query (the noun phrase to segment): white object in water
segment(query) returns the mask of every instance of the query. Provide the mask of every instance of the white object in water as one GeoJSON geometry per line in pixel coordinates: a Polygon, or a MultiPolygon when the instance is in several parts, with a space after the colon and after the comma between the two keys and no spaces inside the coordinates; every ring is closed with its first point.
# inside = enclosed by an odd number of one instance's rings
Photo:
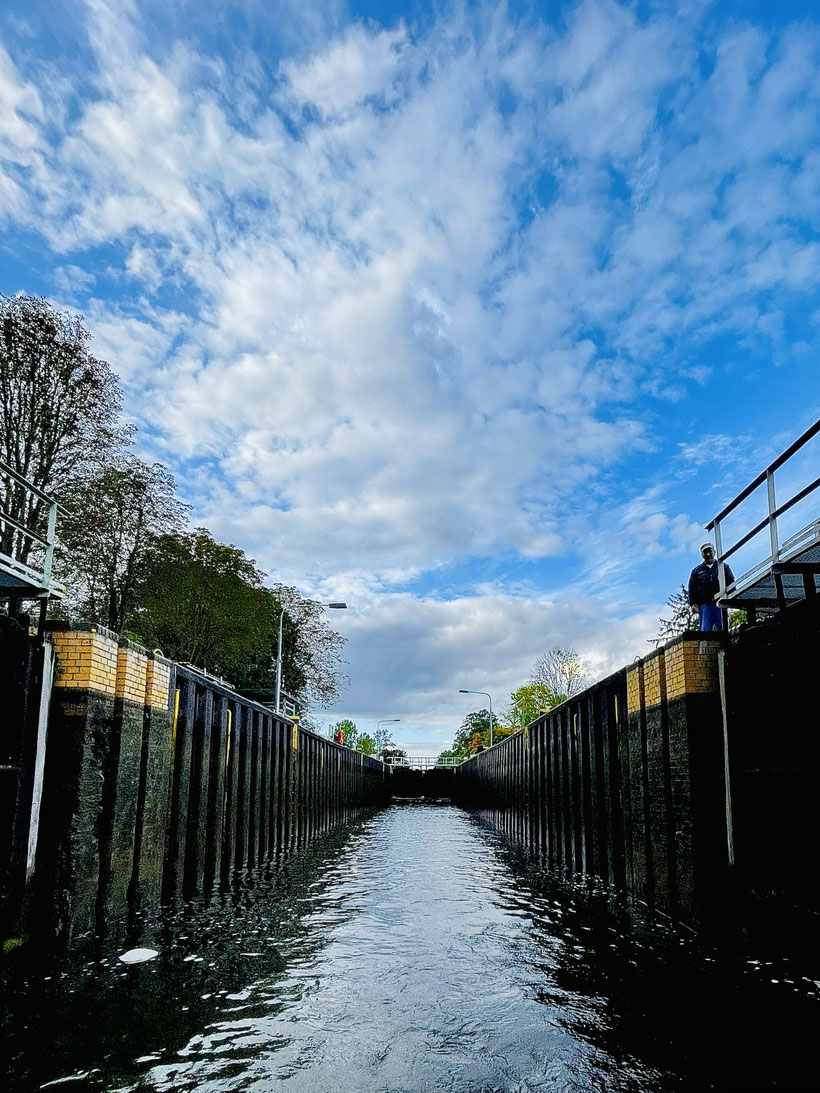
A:
{"type": "Polygon", "coordinates": [[[132,964],[150,961],[159,955],[158,951],[147,948],[134,948],[119,955],[119,961],[128,964],[132,964]]]}

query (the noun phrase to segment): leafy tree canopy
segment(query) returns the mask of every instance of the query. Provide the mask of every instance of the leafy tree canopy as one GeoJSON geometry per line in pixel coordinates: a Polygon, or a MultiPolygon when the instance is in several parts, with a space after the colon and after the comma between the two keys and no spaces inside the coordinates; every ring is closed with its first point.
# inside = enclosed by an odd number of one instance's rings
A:
{"type": "Polygon", "coordinates": [[[355,747],[359,751],[369,756],[376,754],[377,748],[375,741],[371,734],[364,733],[358,736],[355,747]]]}
{"type": "MultiPolygon", "coordinates": [[[[0,459],[36,486],[62,502],[69,488],[89,479],[103,462],[119,449],[128,438],[128,430],[117,426],[122,396],[117,378],[108,364],[94,357],[89,349],[90,335],[78,318],[55,310],[42,298],[22,295],[11,298],[0,295],[0,459]]],[[[46,503],[18,487],[9,485],[2,506],[16,521],[30,528],[44,528],[46,503]]],[[[27,561],[35,545],[8,524],[0,537],[0,550],[27,561]]]]}
{"type": "Polygon", "coordinates": [[[343,719],[335,724],[333,728],[333,733],[334,739],[337,738],[337,733],[341,731],[343,739],[343,743],[348,747],[356,749],[358,737],[358,729],[355,723],[348,719],[343,719]]]}
{"type": "Polygon", "coordinates": [[[133,456],[119,455],[87,479],[76,480],[67,487],[63,496],[66,508],[60,526],[60,567],[69,589],[69,605],[87,621],[99,623],[121,633],[133,615],[135,594],[143,565],[154,538],[181,529],[186,507],[176,498],[174,480],[160,464],[148,465],[133,456]]]}
{"type": "Polygon", "coordinates": [[[587,686],[589,675],[589,665],[574,648],[556,645],[540,656],[533,667],[530,682],[543,684],[559,702],[571,697],[578,693],[587,686]]]}
{"type": "Polygon", "coordinates": [[[388,745],[380,750],[377,754],[384,762],[388,762],[392,760],[407,758],[407,750],[394,746],[388,745]]]}
{"type": "Polygon", "coordinates": [[[657,637],[653,641],[655,645],[664,643],[684,634],[697,629],[697,616],[692,613],[689,603],[687,589],[682,583],[675,592],[670,595],[666,602],[670,610],[670,618],[659,618],[659,629],[657,637]]]}
{"type": "Polygon", "coordinates": [[[561,701],[561,696],[557,695],[544,683],[540,681],[534,681],[523,685],[510,695],[510,701],[505,713],[506,718],[510,724],[522,728],[531,723],[546,710],[551,709],[561,701]]]}
{"type": "MultiPolygon", "coordinates": [[[[452,748],[441,753],[440,757],[448,758],[450,757],[463,758],[475,752],[479,746],[489,747],[490,741],[490,715],[488,709],[478,710],[467,714],[454,739],[452,748]]],[[[516,731],[516,726],[503,726],[493,712],[492,719],[494,744],[516,731]]]]}
{"type": "Polygon", "coordinates": [[[169,658],[196,666],[223,677],[237,690],[270,687],[274,684],[274,652],[279,614],[273,592],[262,586],[262,575],[240,549],[215,542],[205,527],[189,533],[173,533],[155,537],[143,559],[128,629],[139,633],[141,642],[161,649],[169,658]]]}

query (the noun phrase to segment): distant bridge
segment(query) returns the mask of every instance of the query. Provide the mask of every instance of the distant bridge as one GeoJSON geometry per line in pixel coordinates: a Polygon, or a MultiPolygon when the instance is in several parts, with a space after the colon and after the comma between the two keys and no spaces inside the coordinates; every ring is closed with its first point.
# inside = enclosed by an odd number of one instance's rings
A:
{"type": "Polygon", "coordinates": [[[464,761],[460,758],[449,756],[444,757],[424,756],[406,756],[404,757],[389,757],[385,759],[386,764],[392,767],[401,767],[420,770],[426,770],[438,767],[454,767],[464,761]]]}

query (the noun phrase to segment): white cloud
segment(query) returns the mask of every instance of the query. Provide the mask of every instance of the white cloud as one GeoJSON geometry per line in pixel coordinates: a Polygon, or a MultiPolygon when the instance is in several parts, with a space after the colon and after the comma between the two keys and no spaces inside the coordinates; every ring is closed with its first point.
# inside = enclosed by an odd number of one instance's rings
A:
{"type": "Polygon", "coordinates": [[[281,68],[290,86],[297,108],[310,104],[316,107],[324,117],[340,117],[368,99],[375,98],[381,108],[395,103],[396,95],[393,87],[402,48],[407,40],[403,28],[373,34],[359,24],[354,24],[325,51],[299,63],[287,62],[281,68]]]}
{"type": "Polygon", "coordinates": [[[0,142],[4,150],[4,158],[8,157],[13,162],[27,162],[27,153],[39,141],[38,123],[43,121],[43,109],[41,99],[35,87],[23,79],[6,51],[0,45],[0,99],[3,103],[3,109],[0,113],[0,142]]]}
{"type": "MultiPolygon", "coordinates": [[[[350,610],[338,622],[338,629],[348,637],[347,653],[359,668],[336,710],[324,716],[377,720],[382,717],[401,717],[403,722],[445,727],[450,739],[465,713],[483,703],[481,697],[459,695],[460,687],[490,692],[495,710],[500,712],[507,704],[511,692],[527,681],[537,656],[557,644],[572,646],[590,663],[593,677],[602,678],[652,649],[647,639],[657,633],[658,617],[665,608],[653,605],[625,619],[619,619],[616,607],[582,595],[563,596],[550,603],[495,593],[449,600],[394,594],[374,596],[358,603],[349,595],[350,610]]],[[[398,739],[406,730],[396,728],[398,739]]]]}
{"type": "Polygon", "coordinates": [[[652,596],[629,554],[635,541],[667,582],[703,535],[693,516],[746,470],[744,441],[702,438],[728,426],[698,425],[704,406],[723,405],[731,361],[713,355],[718,338],[786,361],[794,303],[816,295],[819,271],[818,28],[774,32],[728,23],[706,43],[715,67],[705,76],[697,66],[699,5],[646,15],[613,0],[583,0],[559,26],[516,23],[505,9],[445,12],[423,29],[343,23],[339,7],[285,5],[290,56],[205,54],[192,38],[155,42],[138,4],[92,1],[87,26],[93,55],[82,59],[82,77],[27,63],[29,48],[0,55],[0,89],[9,105],[0,122],[0,192],[8,221],[41,236],[59,268],[54,282],[87,317],[98,351],[120,371],[149,446],[170,463],[199,519],[219,537],[241,545],[277,577],[305,586],[331,576],[385,609],[356,633],[361,664],[405,624],[415,650],[407,684],[436,704],[435,660],[473,652],[470,625],[487,638],[486,654],[475,645],[476,670],[500,689],[514,684],[516,647],[544,651],[521,599],[496,592],[457,605],[390,593],[395,585],[481,557],[510,556],[522,565],[572,560],[563,573],[565,621],[540,604],[537,625],[578,646],[586,635],[601,664],[623,653],[616,612],[631,614],[623,634],[634,636],[648,621],[637,609],[652,596]],[[660,487],[646,455],[665,446],[681,456],[660,487]],[[700,495],[675,497],[675,488],[706,481],[700,495]],[[645,478],[632,482],[627,459],[645,478]]]}

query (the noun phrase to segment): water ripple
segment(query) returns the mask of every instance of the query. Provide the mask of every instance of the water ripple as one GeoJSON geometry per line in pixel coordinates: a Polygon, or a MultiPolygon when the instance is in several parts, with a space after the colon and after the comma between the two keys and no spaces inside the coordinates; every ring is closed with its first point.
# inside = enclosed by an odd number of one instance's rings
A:
{"type": "MultiPolygon", "coordinates": [[[[161,954],[155,961],[121,972],[110,957],[86,963],[68,1014],[65,994],[52,990],[55,1056],[50,1065],[16,1045],[17,1089],[35,1089],[65,1075],[74,1091],[157,1093],[282,1090],[297,1093],[530,1093],[693,1093],[769,1087],[732,1084],[731,1068],[714,1068],[696,1007],[701,1005],[708,1028],[720,1003],[711,971],[689,981],[691,955],[670,932],[641,935],[626,928],[623,914],[607,897],[527,873],[497,837],[453,807],[392,807],[371,820],[346,840],[254,879],[254,887],[181,912],[159,925],[149,941],[161,954]]],[[[731,982],[725,996],[738,1004],[731,982]]],[[[38,1026],[32,1011],[31,1038],[38,1026]]]]}

